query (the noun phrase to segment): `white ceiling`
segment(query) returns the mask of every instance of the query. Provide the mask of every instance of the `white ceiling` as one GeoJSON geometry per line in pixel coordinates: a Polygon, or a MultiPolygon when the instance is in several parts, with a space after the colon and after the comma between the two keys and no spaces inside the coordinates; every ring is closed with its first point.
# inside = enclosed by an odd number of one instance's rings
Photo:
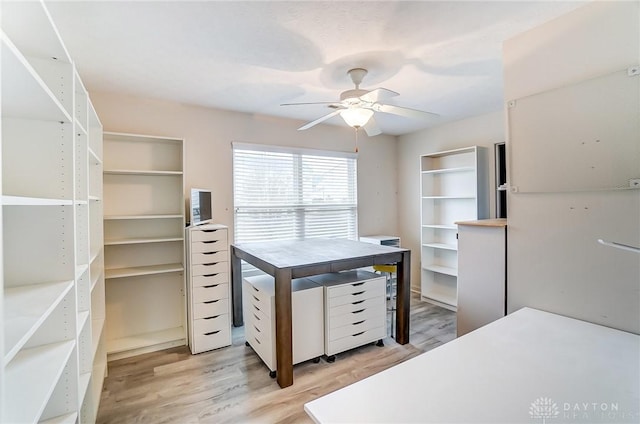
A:
{"type": "MultiPolygon", "coordinates": [[[[391,103],[440,114],[439,118],[426,122],[380,113],[375,118],[384,133],[398,136],[444,122],[498,110],[502,107],[502,79],[501,48],[504,40],[578,7],[582,2],[544,1],[517,2],[407,1],[215,1],[164,1],[160,2],[110,1],[55,2],[47,1],[47,5],[88,90],[124,93],[230,110],[300,119],[302,124],[332,111],[325,106],[280,106],[281,103],[327,101],[338,101],[340,92],[354,87],[345,71],[356,66],[370,70],[361,87],[367,89],[382,87],[401,93],[391,103]]],[[[337,115],[328,124],[346,125],[337,115]]]]}

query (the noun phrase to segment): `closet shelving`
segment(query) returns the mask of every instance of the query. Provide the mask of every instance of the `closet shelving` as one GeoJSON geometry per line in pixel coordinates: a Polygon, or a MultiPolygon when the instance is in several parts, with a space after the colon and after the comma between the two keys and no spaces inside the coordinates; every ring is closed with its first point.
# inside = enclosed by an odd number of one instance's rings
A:
{"type": "Polygon", "coordinates": [[[466,148],[421,155],[421,294],[423,299],[452,310],[457,308],[457,228],[455,221],[479,219],[488,217],[486,148],[474,146],[466,148]]]}
{"type": "Polygon", "coordinates": [[[0,34],[2,69],[1,77],[2,145],[2,289],[0,293],[2,365],[0,369],[0,422],[95,422],[106,365],[106,355],[100,355],[100,325],[92,325],[92,319],[104,309],[104,297],[94,296],[99,278],[92,284],[91,272],[100,272],[101,265],[94,265],[90,253],[92,240],[101,238],[101,225],[92,225],[89,186],[102,186],[102,179],[90,173],[89,144],[101,145],[102,129],[86,91],[44,4],[40,2],[3,2],[0,34]],[[97,374],[93,365],[104,363],[97,374]]]}
{"type": "Polygon", "coordinates": [[[84,401],[81,416],[82,421],[95,422],[104,380],[107,373],[107,360],[105,334],[105,298],[103,230],[103,183],[102,172],[103,164],[102,160],[103,152],[103,129],[93,106],[89,101],[87,107],[88,114],[87,127],[88,132],[87,155],[87,171],[88,179],[87,192],[89,237],[88,254],[88,272],[86,282],[89,286],[89,300],[91,313],[88,325],[92,336],[90,341],[86,340],[85,348],[91,358],[85,364],[91,371],[91,377],[88,382],[87,396],[84,401]]]}
{"type": "Polygon", "coordinates": [[[115,359],[186,343],[184,257],[183,139],[116,133],[105,133],[104,191],[105,201],[104,221],[105,225],[105,265],[107,317],[107,349],[110,358],[115,359]],[[148,302],[149,293],[154,293],[154,302],[148,302]]]}

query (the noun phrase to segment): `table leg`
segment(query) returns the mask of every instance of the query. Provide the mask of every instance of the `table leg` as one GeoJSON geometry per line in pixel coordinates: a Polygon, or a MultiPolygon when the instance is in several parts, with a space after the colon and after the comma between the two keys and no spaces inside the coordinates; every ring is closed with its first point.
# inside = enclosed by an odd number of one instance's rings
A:
{"type": "Polygon", "coordinates": [[[277,381],[281,388],[289,387],[293,384],[292,328],[292,312],[291,273],[291,269],[277,269],[275,273],[275,303],[276,325],[276,351],[277,381]]]}
{"type": "Polygon", "coordinates": [[[400,344],[407,344],[409,340],[410,310],[410,290],[411,286],[410,277],[410,250],[402,253],[402,260],[397,263],[397,285],[396,308],[396,341],[400,344]]]}
{"type": "Polygon", "coordinates": [[[231,246],[231,253],[230,257],[231,261],[231,281],[232,301],[233,323],[234,327],[239,327],[243,325],[242,296],[242,278],[241,259],[236,256],[235,247],[231,246]]]}

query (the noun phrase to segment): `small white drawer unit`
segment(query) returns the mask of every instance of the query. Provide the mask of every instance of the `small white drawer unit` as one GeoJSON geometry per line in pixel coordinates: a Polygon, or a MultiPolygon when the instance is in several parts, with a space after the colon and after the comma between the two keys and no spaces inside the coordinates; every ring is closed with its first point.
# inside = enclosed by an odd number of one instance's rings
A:
{"type": "Polygon", "coordinates": [[[231,318],[228,240],[228,231],[226,226],[215,224],[207,224],[186,228],[187,292],[187,301],[189,336],[189,343],[190,351],[194,354],[230,345],[231,341],[231,318]]]}
{"type": "Polygon", "coordinates": [[[331,363],[335,358],[335,354],[375,341],[381,341],[386,335],[386,282],[384,277],[367,271],[358,270],[325,274],[309,277],[313,281],[324,286],[325,315],[325,353],[331,363]]]}
{"type": "MultiPolygon", "coordinates": [[[[244,278],[242,291],[243,305],[243,315],[246,341],[260,357],[270,370],[270,375],[275,378],[276,362],[275,315],[275,287],[273,277],[268,274],[244,278]]],[[[321,286],[306,278],[292,279],[292,329],[293,363],[297,364],[311,359],[319,359],[324,353],[323,289],[321,286]]]]}

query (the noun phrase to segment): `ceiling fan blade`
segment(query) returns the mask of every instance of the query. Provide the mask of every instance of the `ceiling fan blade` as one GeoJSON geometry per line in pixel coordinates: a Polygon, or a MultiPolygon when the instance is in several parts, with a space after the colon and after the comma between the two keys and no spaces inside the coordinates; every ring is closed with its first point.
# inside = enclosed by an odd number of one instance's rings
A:
{"type": "Polygon", "coordinates": [[[381,131],[373,117],[371,117],[367,123],[362,127],[365,131],[369,137],[375,136],[381,134],[381,131]]]}
{"type": "Polygon", "coordinates": [[[377,88],[359,97],[362,100],[368,102],[379,102],[399,95],[399,93],[383,88],[377,88]]]}
{"type": "Polygon", "coordinates": [[[310,122],[299,128],[297,129],[300,130],[305,130],[312,127],[317,124],[322,122],[340,113],[342,109],[338,109],[313,121],[310,122]]]}
{"type": "Polygon", "coordinates": [[[288,106],[307,105],[332,105],[337,103],[335,102],[308,102],[306,103],[290,103],[280,104],[280,106],[288,106]]]}
{"type": "Polygon", "coordinates": [[[432,118],[439,117],[440,115],[434,113],[422,111],[414,109],[392,105],[384,104],[376,104],[374,110],[406,117],[422,120],[432,118]]]}

